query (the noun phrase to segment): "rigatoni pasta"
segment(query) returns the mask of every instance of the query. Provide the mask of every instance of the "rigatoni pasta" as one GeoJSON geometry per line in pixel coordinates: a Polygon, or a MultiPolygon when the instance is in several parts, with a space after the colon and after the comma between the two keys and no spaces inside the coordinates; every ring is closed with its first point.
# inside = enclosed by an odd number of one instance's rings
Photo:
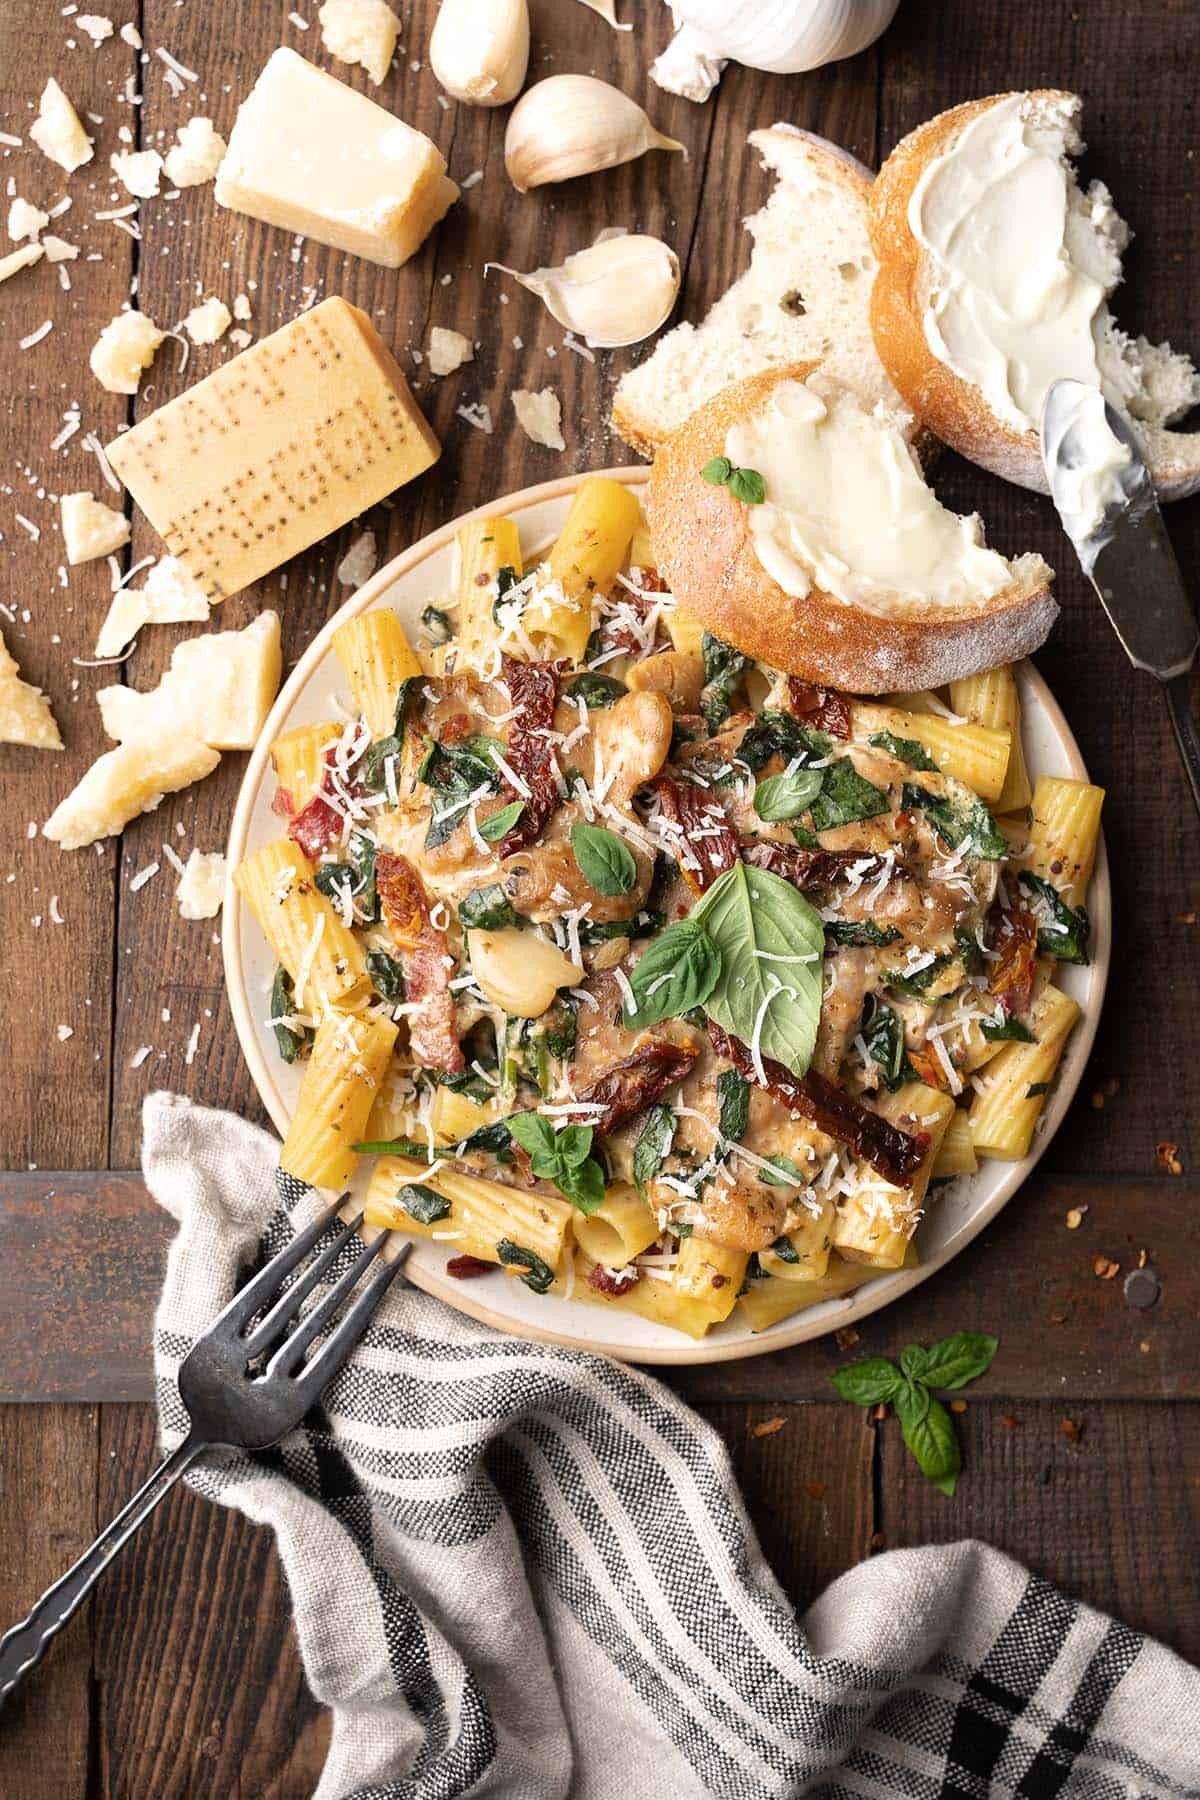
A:
{"type": "Polygon", "coordinates": [[[404,683],[422,674],[421,664],[393,610],[384,606],[349,619],[333,634],[332,645],[345,670],[357,711],[362,715],[372,739],[386,738],[394,732],[398,697],[404,683]]]}
{"type": "Polygon", "coordinates": [[[397,1023],[377,1013],[346,1014],[330,1011],[318,1026],[280,1158],[280,1167],[297,1178],[320,1187],[342,1187],[351,1179],[358,1159],[353,1147],[361,1138],[390,1059],[398,1031],[397,1023]]]}
{"type": "Polygon", "coordinates": [[[1009,732],[1011,749],[1003,787],[995,799],[996,810],[1001,813],[1015,813],[1028,806],[1032,793],[1022,743],[1020,698],[1014,669],[1007,665],[951,683],[950,700],[953,711],[976,725],[1009,732]]]}

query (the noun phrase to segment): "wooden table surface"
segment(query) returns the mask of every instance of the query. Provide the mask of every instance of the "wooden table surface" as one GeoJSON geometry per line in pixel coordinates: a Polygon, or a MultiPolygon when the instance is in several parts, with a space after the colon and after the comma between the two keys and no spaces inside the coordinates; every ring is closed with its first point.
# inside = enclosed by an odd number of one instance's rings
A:
{"type": "MultiPolygon", "coordinates": [[[[218,924],[181,921],[169,871],[136,885],[167,837],[181,849],[222,847],[245,758],[228,755],[215,775],[96,849],[65,856],[30,831],[103,746],[93,692],[115,674],[85,667],[109,596],[104,562],[80,567],[60,586],[56,494],[103,484],[79,434],[59,453],[49,448],[72,401],[101,442],[208,370],[228,351],[193,351],[185,376],[168,342],[136,401],[102,393],[86,367],[90,343],[131,292],[160,323],[174,324],[201,295],[250,293],[260,336],[318,296],[340,293],[366,308],[406,364],[445,450],[436,469],[367,519],[389,556],[463,509],[536,480],[632,460],[606,424],[612,385],[636,352],[573,355],[534,298],[481,271],[488,258],[529,269],[590,242],[601,225],[640,227],[672,242],[686,271],[681,315],[697,320],[748,259],[739,217],[761,205],[768,183],[744,143],[749,129],[783,119],[822,133],[873,165],[907,130],[946,105],[1013,86],[1070,85],[1087,98],[1088,172],[1107,178],[1137,235],[1119,308],[1126,324],[1193,349],[1200,236],[1193,157],[1200,18],[1186,0],[903,4],[883,42],[850,63],[786,80],[730,69],[715,100],[700,108],[651,88],[645,68],[666,39],[666,9],[655,0],[621,0],[636,29],[619,35],[574,0],[534,0],[533,76],[578,69],[615,80],[690,150],[521,198],[506,184],[502,113],[442,106],[425,58],[435,0],[409,0],[396,64],[375,97],[437,139],[456,177],[483,176],[404,270],[387,272],[216,209],[211,185],[142,205],[138,240],[91,215],[115,203],[106,167],[124,129],[146,146],[203,112],[227,135],[238,100],[281,40],[331,67],[318,42],[315,0],[300,0],[307,36],[286,1],[114,0],[105,9],[200,75],[174,98],[162,62],[113,38],[96,51],[55,7],[9,0],[0,9],[0,128],[26,137],[32,105],[51,73],[99,123],[95,163],[64,182],[31,148],[0,151],[0,168],[27,200],[75,199],[59,230],[83,246],[66,293],[46,263],[5,286],[0,444],[0,558],[6,636],[26,675],[50,691],[68,743],[65,756],[0,748],[6,850],[0,904],[6,1058],[0,1224],[0,1627],[20,1615],[142,1479],[156,1455],[148,1334],[168,1230],[135,1176],[143,1096],[163,1086],[261,1118],[223,1000],[218,924]],[[515,425],[508,389],[549,383],[563,398],[566,455],[533,446],[515,425]],[[413,360],[437,323],[481,340],[472,365],[436,383],[413,360]],[[497,428],[485,437],[455,415],[476,399],[490,404],[497,428]],[[54,331],[24,353],[16,342],[49,317],[54,331]]],[[[1094,1057],[1071,1114],[1036,1174],[991,1230],[936,1280],[862,1326],[861,1349],[886,1352],[963,1327],[995,1331],[1001,1351],[960,1418],[967,1470],[953,1501],[928,1488],[902,1450],[897,1429],[834,1401],[826,1377],[846,1353],[832,1341],[670,1378],[726,1436],[769,1556],[799,1606],[873,1549],[976,1535],[1195,1659],[1200,1657],[1195,1545],[1200,1524],[1199,1284],[1191,1235],[1200,1153],[1200,838],[1156,691],[1130,671],[1077,574],[1047,503],[946,457],[937,484],[953,505],[980,508],[1000,549],[1039,548],[1059,570],[1063,619],[1039,662],[1066,709],[1106,804],[1119,951],[1094,1057]],[[1136,1311],[1123,1285],[1144,1252],[1163,1282],[1157,1305],[1136,1311]],[[1167,1173],[1155,1150],[1173,1141],[1183,1173],[1167,1173]]],[[[304,1796],[312,1790],[328,1726],[304,1689],[278,1561],[266,1532],[176,1489],[0,1724],[0,1792],[14,1800],[87,1796],[304,1796]]],[[[224,628],[277,606],[291,661],[345,596],[333,576],[353,527],[223,608],[224,628]]],[[[151,686],[185,629],[152,627],[118,678],[151,686]]],[[[1169,521],[1186,570],[1200,551],[1200,501],[1175,506],[1169,521]]],[[[132,559],[159,547],[135,515],[132,559]]]]}

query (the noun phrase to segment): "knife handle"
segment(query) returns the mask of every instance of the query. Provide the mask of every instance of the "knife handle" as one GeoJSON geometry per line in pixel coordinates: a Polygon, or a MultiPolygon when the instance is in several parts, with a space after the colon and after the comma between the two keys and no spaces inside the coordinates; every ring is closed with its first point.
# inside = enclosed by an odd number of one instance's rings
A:
{"type": "Polygon", "coordinates": [[[1190,705],[1190,671],[1186,671],[1169,679],[1163,684],[1175,737],[1197,810],[1200,815],[1200,731],[1190,705]]]}

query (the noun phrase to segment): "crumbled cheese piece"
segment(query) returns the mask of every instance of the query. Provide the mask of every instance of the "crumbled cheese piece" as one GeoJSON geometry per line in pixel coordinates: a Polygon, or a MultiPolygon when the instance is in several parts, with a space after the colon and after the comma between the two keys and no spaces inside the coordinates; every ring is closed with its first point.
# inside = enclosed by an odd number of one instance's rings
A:
{"type": "Polygon", "coordinates": [[[145,604],[147,621],[151,623],[170,623],[204,621],[209,617],[209,603],[203,587],[191,575],[179,559],[168,556],[160,559],[149,573],[142,594],[145,604]]]}
{"type": "Polygon", "coordinates": [[[192,342],[198,346],[206,346],[216,343],[225,333],[232,321],[232,315],[225,303],[215,296],[211,296],[188,312],[183,322],[192,342]]]}
{"type": "Polygon", "coordinates": [[[199,635],[176,646],[168,669],[155,689],[143,692],[122,684],[102,689],[96,696],[107,735],[126,745],[146,741],[159,742],[175,733],[219,749],[252,749],[277,692],[281,673],[280,626],[277,613],[265,610],[241,631],[199,635]]]}
{"type": "Polygon", "coordinates": [[[177,129],[178,143],[167,151],[164,164],[167,179],[174,187],[183,188],[201,184],[214,179],[228,146],[207,117],[196,116],[177,129]]]}
{"type": "Polygon", "coordinates": [[[47,234],[40,240],[47,259],[51,263],[57,263],[78,258],[80,247],[54,234],[47,234]]]}
{"type": "Polygon", "coordinates": [[[355,588],[359,587],[373,574],[377,564],[376,541],[372,531],[364,531],[355,541],[337,567],[337,578],[340,583],[355,588]]]}
{"type": "Polygon", "coordinates": [[[141,1045],[130,1058],[128,1066],[132,1071],[141,1067],[153,1052],[153,1047],[149,1045],[141,1045]]]}
{"type": "Polygon", "coordinates": [[[38,116],[30,128],[30,137],[45,156],[70,174],[93,157],[93,142],[86,132],[72,104],[58,83],[51,77],[47,82],[40,99],[38,116]]]}
{"type": "Polygon", "coordinates": [[[147,316],[135,309],[117,315],[104,329],[92,350],[89,361],[93,373],[107,391],[131,395],[136,393],[141,375],[150,364],[158,347],[166,334],[147,316]]]}
{"type": "Polygon", "coordinates": [[[235,296],[232,309],[234,317],[240,321],[249,320],[252,316],[251,304],[247,295],[243,293],[235,296]]]}
{"type": "Polygon", "coordinates": [[[558,451],[566,448],[561,430],[561,404],[554,390],[548,387],[538,392],[520,389],[514,391],[511,397],[519,424],[533,442],[558,451]]]}
{"type": "Polygon", "coordinates": [[[451,373],[473,359],[474,349],[472,342],[463,334],[455,330],[438,326],[431,329],[428,350],[428,362],[431,375],[440,377],[451,373]]]}
{"type": "Polygon", "coordinates": [[[226,873],[226,859],[222,853],[205,853],[193,848],[176,891],[180,914],[184,919],[195,920],[211,918],[219,912],[223,901],[226,873]]]}
{"type": "Polygon", "coordinates": [[[7,218],[7,235],[16,242],[22,239],[36,239],[50,222],[49,214],[34,206],[18,196],[11,201],[7,218]]]}
{"type": "Polygon", "coordinates": [[[33,347],[44,339],[53,329],[53,320],[47,318],[42,324],[24,337],[18,340],[18,346],[20,350],[25,351],[33,347]]]}
{"type": "Polygon", "coordinates": [[[62,496],[60,503],[62,532],[66,546],[68,564],[73,566],[114,552],[129,541],[131,524],[124,514],[96,500],[91,492],[82,491],[62,496]]]}
{"type": "Polygon", "coordinates": [[[17,664],[8,651],[0,634],[0,743],[15,743],[43,749],[63,749],[62,740],[47,697],[36,687],[20,678],[17,664]]]}
{"type": "Polygon", "coordinates": [[[119,589],[114,595],[107,615],[101,627],[95,647],[95,656],[102,660],[119,658],[147,621],[143,594],[129,589],[119,589]]]}
{"type": "Polygon", "coordinates": [[[89,37],[94,47],[98,47],[113,35],[114,28],[112,20],[101,15],[78,14],[73,23],[89,37]]]}
{"type": "Polygon", "coordinates": [[[63,1042],[69,1040],[74,1034],[73,1028],[66,1024],[59,1024],[56,1029],[58,1041],[63,1042]]]}
{"type": "Polygon", "coordinates": [[[319,11],[322,44],[329,53],[340,60],[364,67],[372,81],[377,84],[384,80],[391,63],[400,26],[400,18],[381,0],[325,0],[319,11]]]}
{"type": "Polygon", "coordinates": [[[240,327],[236,327],[229,332],[230,341],[240,349],[244,349],[250,346],[253,341],[252,333],[240,327]]]}
{"type": "Polygon", "coordinates": [[[177,791],[210,773],[219,764],[220,752],[173,728],[156,738],[142,738],[101,755],[43,825],[43,835],[66,849],[82,848],[102,838],[119,834],[132,818],[157,807],[166,793],[177,791]]]}
{"type": "Polygon", "coordinates": [[[115,152],[110,155],[110,165],[118,179],[130,194],[138,198],[156,197],[160,191],[160,179],[163,163],[160,153],[152,148],[143,151],[115,152]]]}
{"type": "Polygon", "coordinates": [[[30,243],[4,257],[0,257],[0,282],[5,281],[21,270],[36,263],[42,258],[43,249],[40,244],[30,243]]]}
{"type": "Polygon", "coordinates": [[[123,42],[133,48],[140,50],[143,46],[143,40],[137,28],[131,23],[125,23],[120,28],[119,35],[123,42]]]}
{"type": "Polygon", "coordinates": [[[490,408],[483,402],[459,405],[456,409],[456,414],[473,427],[489,435],[494,431],[490,408]]]}

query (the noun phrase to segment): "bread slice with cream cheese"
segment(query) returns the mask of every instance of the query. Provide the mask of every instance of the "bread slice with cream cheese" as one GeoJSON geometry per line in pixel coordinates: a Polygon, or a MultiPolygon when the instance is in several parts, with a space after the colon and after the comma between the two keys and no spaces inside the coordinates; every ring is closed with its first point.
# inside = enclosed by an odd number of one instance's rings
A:
{"type": "Polygon", "coordinates": [[[649,456],[695,409],[729,383],[772,367],[818,358],[869,402],[899,400],[873,349],[867,302],[876,266],[868,235],[868,203],[872,173],[843,149],[785,123],[751,133],[749,141],[778,182],[763,209],[745,221],[754,242],[749,267],[697,326],[684,322],[662,338],[650,355],[621,379],[614,398],[613,423],[620,435],[638,451],[649,456]]]}
{"type": "Polygon", "coordinates": [[[1049,567],[1034,553],[1009,561],[986,547],[978,519],[962,519],[941,506],[928,487],[906,436],[907,414],[865,404],[852,389],[812,362],[762,373],[730,386],[699,409],[658,451],[648,487],[646,507],[657,564],[679,606],[713,634],[771,667],[858,694],[936,687],[1020,658],[1041,646],[1056,616],[1049,567]],[[758,490],[749,473],[762,479],[764,499],[752,504],[742,496],[758,490]]]}
{"type": "Polygon", "coordinates": [[[1071,159],[1084,149],[1078,130],[1082,101],[1058,89],[998,95],[961,105],[921,125],[895,148],[876,179],[869,200],[871,240],[880,265],[871,294],[871,323],[877,352],[904,401],[937,436],[979,465],[1034,491],[1048,492],[1037,433],[1048,383],[1060,375],[1098,382],[1107,399],[1132,422],[1162,499],[1182,497],[1200,487],[1200,434],[1169,429],[1200,402],[1200,376],[1184,355],[1121,330],[1108,307],[1130,234],[1102,181],[1081,189],[1071,159]]]}

